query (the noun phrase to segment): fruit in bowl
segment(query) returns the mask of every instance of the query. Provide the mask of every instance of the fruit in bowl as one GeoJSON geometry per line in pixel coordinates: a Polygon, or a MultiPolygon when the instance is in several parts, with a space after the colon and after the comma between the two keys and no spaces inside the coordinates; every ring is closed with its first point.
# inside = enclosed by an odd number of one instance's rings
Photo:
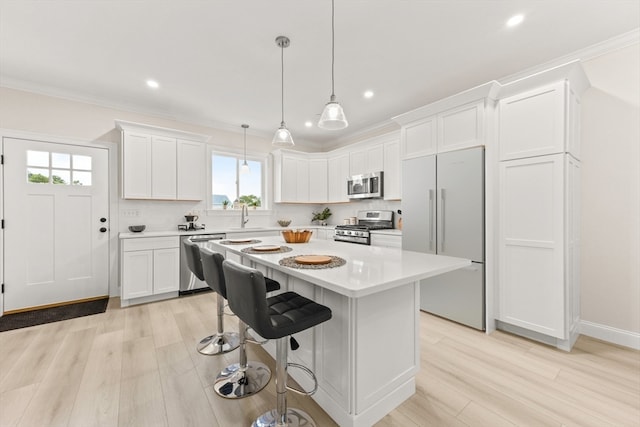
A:
{"type": "Polygon", "coordinates": [[[288,227],[291,222],[291,220],[287,219],[281,219],[276,222],[282,227],[288,227]]]}

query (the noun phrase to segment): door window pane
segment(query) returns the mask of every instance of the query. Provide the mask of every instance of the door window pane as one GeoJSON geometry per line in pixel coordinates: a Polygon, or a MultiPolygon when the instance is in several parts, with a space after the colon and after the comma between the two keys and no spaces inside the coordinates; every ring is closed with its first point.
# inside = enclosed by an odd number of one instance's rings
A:
{"type": "Polygon", "coordinates": [[[52,167],[57,168],[62,168],[69,169],[71,166],[71,157],[69,154],[63,153],[52,153],[51,157],[52,163],[52,167]]]}
{"type": "Polygon", "coordinates": [[[44,167],[49,167],[49,153],[47,152],[27,150],[27,166],[44,167]]]}
{"type": "Polygon", "coordinates": [[[76,170],[91,170],[92,168],[92,158],[89,156],[77,155],[73,155],[73,169],[76,170]]]}
{"type": "Polygon", "coordinates": [[[52,183],[54,184],[69,185],[71,180],[70,179],[71,172],[68,170],[63,170],[56,169],[52,170],[52,183]]]}
{"type": "Polygon", "coordinates": [[[27,168],[27,178],[28,182],[35,183],[49,183],[49,169],[31,168],[27,168]]]}
{"type": "Polygon", "coordinates": [[[74,170],[73,173],[73,179],[72,184],[75,185],[91,186],[92,173],[90,172],[82,171],[78,171],[74,170]]]}

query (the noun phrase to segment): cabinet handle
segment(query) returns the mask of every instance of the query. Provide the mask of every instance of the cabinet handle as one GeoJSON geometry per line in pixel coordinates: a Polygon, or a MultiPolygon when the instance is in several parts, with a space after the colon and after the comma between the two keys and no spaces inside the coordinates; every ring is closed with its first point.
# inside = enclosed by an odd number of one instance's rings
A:
{"type": "Polygon", "coordinates": [[[440,216],[439,220],[441,228],[441,233],[440,237],[441,247],[440,251],[444,253],[445,243],[445,190],[443,187],[440,192],[440,216]]]}
{"type": "Polygon", "coordinates": [[[433,250],[433,231],[434,217],[436,213],[434,209],[434,190],[430,189],[429,192],[429,250],[433,250]]]}

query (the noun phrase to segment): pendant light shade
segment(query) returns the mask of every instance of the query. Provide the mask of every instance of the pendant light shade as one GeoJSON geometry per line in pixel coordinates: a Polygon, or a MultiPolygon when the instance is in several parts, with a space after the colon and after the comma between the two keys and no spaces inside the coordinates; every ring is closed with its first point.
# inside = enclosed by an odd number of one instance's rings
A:
{"type": "Polygon", "coordinates": [[[287,128],[284,119],[284,61],[283,56],[284,48],[288,47],[290,43],[290,38],[283,36],[276,37],[276,43],[281,49],[281,125],[276,131],[272,141],[272,145],[280,147],[289,147],[295,145],[290,132],[287,128]]]}
{"type": "Polygon", "coordinates": [[[241,126],[244,130],[244,160],[242,165],[241,166],[240,173],[242,174],[246,174],[250,173],[250,169],[248,163],[247,165],[246,156],[246,131],[249,126],[248,124],[242,124],[241,126]]]}
{"type": "Polygon", "coordinates": [[[349,125],[342,107],[336,100],[334,85],[334,74],[335,52],[335,27],[334,23],[335,19],[334,4],[334,0],[332,0],[332,55],[331,78],[332,91],[330,101],[325,106],[317,126],[323,129],[332,130],[337,130],[346,128],[349,125]]]}

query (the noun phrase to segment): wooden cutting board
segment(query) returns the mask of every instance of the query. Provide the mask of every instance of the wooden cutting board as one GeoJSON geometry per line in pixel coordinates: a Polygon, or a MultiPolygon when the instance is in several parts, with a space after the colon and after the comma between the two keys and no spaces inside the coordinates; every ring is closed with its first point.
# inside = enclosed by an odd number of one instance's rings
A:
{"type": "Polygon", "coordinates": [[[300,264],[315,265],[327,264],[331,262],[332,258],[328,256],[320,255],[307,255],[305,256],[301,256],[295,257],[295,261],[300,264]]]}

